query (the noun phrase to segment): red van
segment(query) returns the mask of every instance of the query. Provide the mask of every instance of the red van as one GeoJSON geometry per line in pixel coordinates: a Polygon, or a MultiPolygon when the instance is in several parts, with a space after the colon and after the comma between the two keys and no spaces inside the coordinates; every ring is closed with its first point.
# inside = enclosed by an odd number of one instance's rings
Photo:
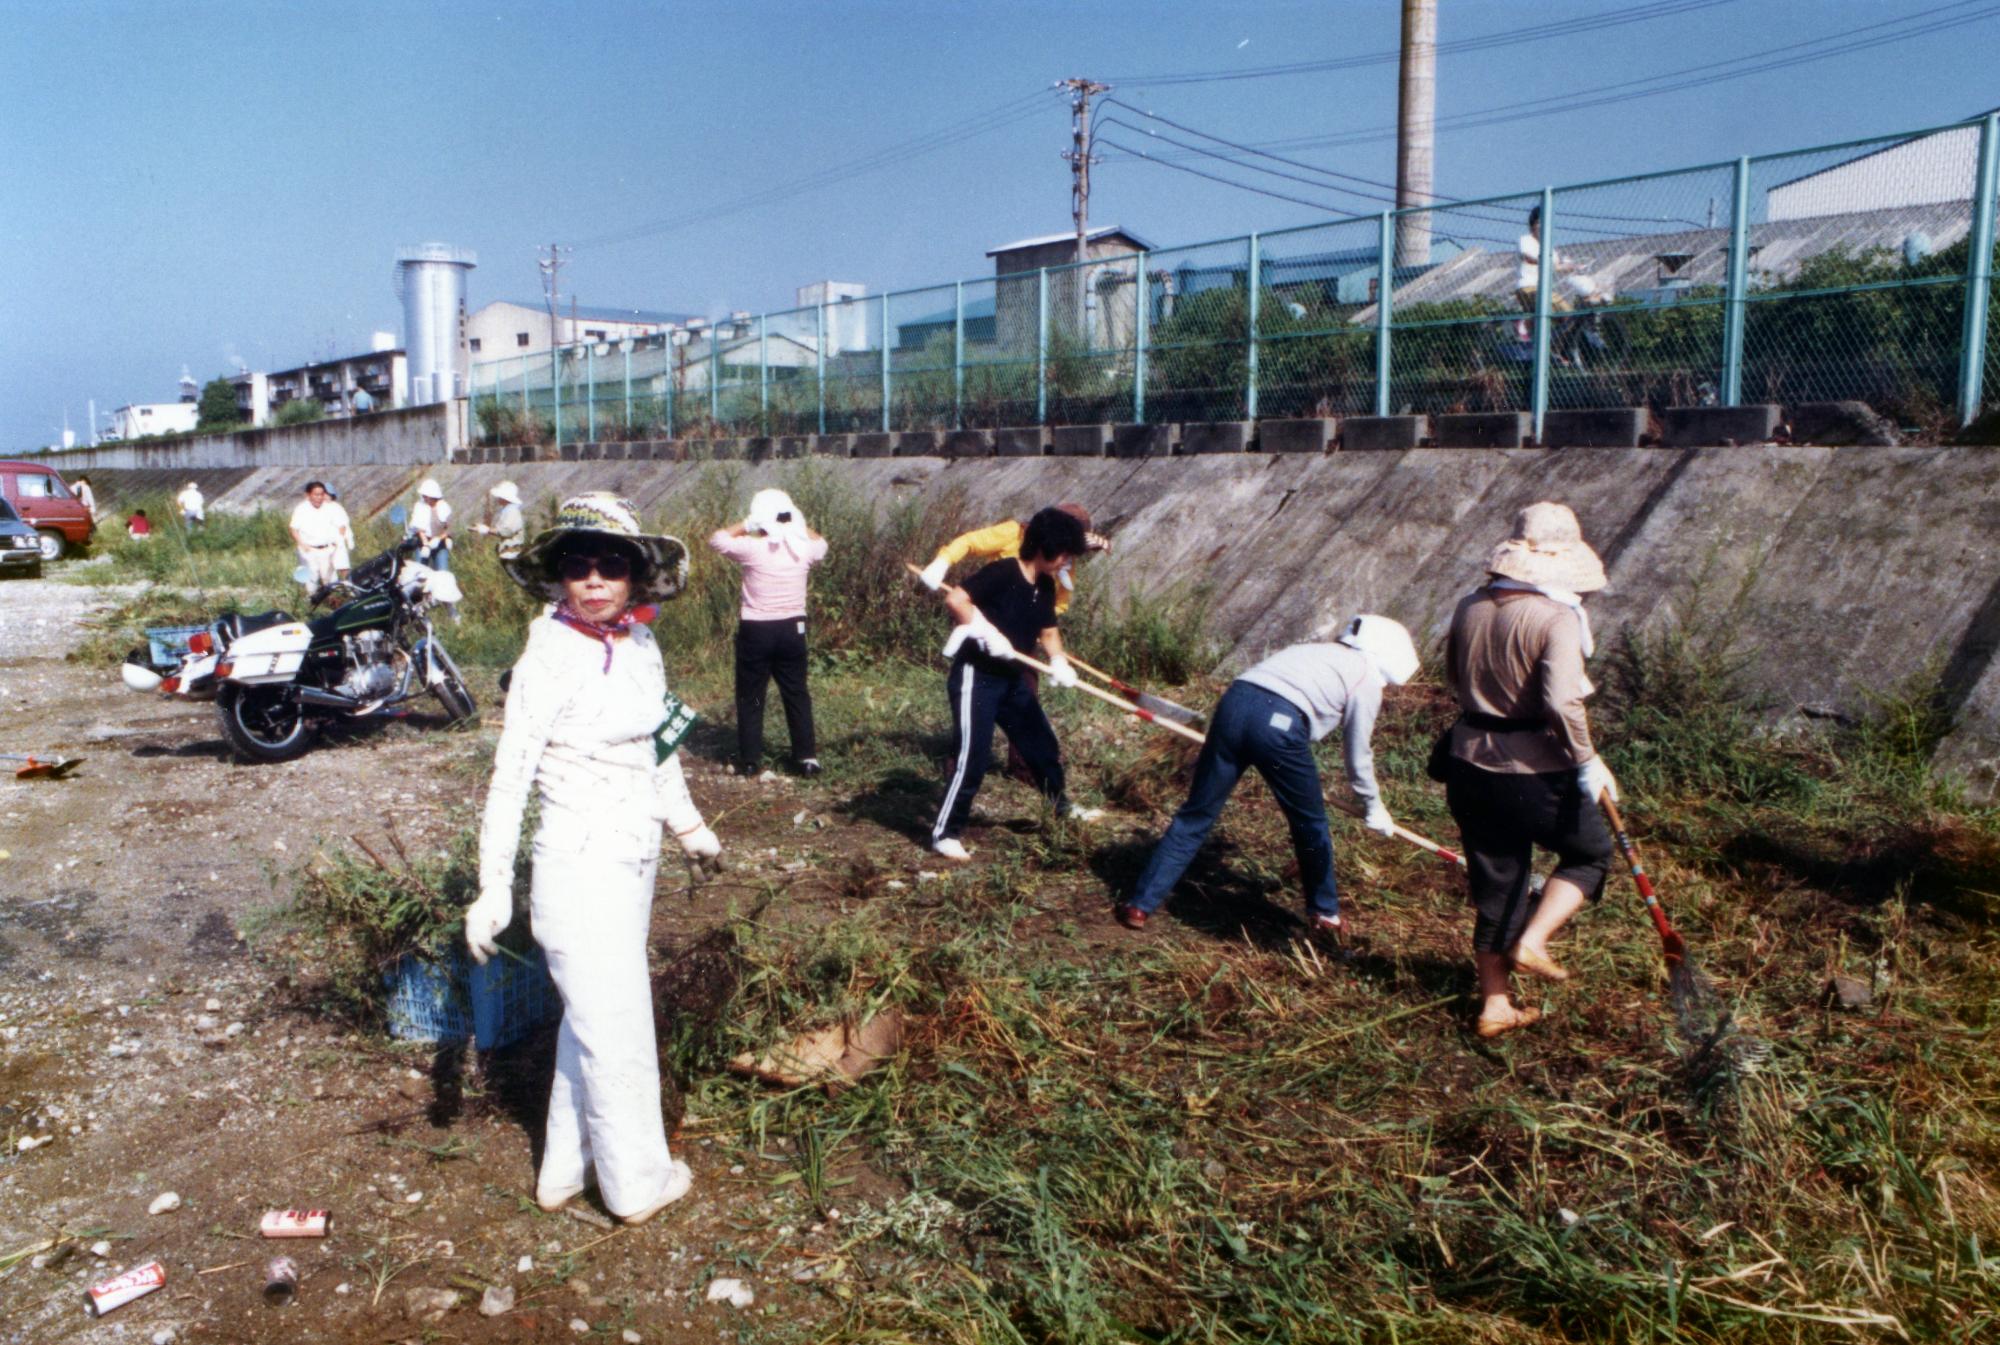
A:
{"type": "Polygon", "coordinates": [[[53,468],[29,461],[0,461],[0,492],[25,522],[36,529],[41,538],[41,554],[44,561],[60,559],[70,547],[84,547],[91,539],[95,525],[90,513],[53,468]]]}

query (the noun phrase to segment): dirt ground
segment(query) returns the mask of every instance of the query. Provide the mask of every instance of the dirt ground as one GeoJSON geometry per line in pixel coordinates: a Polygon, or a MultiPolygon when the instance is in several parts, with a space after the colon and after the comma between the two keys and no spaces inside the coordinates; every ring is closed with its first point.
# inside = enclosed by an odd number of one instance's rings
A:
{"type": "MultiPolygon", "coordinates": [[[[0,1263],[0,1341],[180,1341],[618,1340],[809,1339],[844,1297],[841,1223],[817,1219],[780,1178],[791,1162],[777,1140],[764,1155],[737,1148],[737,1137],[690,1113],[677,1148],[695,1170],[694,1194],[643,1229],[616,1231],[595,1207],[551,1216],[532,1207],[533,1148],[545,1072],[498,1098],[472,1072],[459,1101],[452,1056],[354,1029],[307,1008],[245,941],[290,893],[290,875],[321,842],[353,836],[386,853],[390,825],[410,852],[438,848],[480,796],[498,714],[482,729],[456,732],[425,716],[333,738],[293,763],[251,766],[231,759],[210,708],[131,694],[109,668],[64,661],[88,608],[107,593],[47,579],[0,584],[0,751],[85,757],[68,780],[27,782],[0,773],[0,1259],[70,1235],[50,1252],[0,1263]],[[166,1266],[166,1288],[98,1320],[87,1314],[85,1286],[156,1259],[166,1266]],[[334,1229],[325,1240],[260,1241],[259,1214],[284,1207],[331,1209],[334,1229]],[[302,1274],[296,1303],[274,1310],[261,1298],[267,1261],[292,1254],[302,1274]],[[706,1283],[720,1273],[740,1277],[756,1295],[746,1309],[703,1301],[706,1283]],[[409,1300],[412,1291],[458,1290],[458,1306],[427,1322],[409,1300]],[[485,1285],[512,1287],[514,1309],[488,1318],[476,1309],[485,1285]],[[148,1206],[170,1191],[180,1208],[152,1215],[148,1206]]],[[[664,865],[654,942],[684,946],[762,883],[782,883],[825,862],[833,835],[795,824],[800,811],[824,817],[834,804],[797,780],[743,781],[700,758],[690,764],[691,786],[710,817],[721,815],[736,866],[729,880],[695,891],[677,864],[664,865]]],[[[920,869],[921,852],[896,834],[875,829],[853,843],[880,846],[887,876],[920,869]]],[[[863,1169],[842,1199],[889,1198],[897,1188],[863,1169]]],[[[474,679],[484,707],[494,703],[491,679],[474,679]]],[[[532,1043],[515,1072],[537,1070],[532,1043]]]]}

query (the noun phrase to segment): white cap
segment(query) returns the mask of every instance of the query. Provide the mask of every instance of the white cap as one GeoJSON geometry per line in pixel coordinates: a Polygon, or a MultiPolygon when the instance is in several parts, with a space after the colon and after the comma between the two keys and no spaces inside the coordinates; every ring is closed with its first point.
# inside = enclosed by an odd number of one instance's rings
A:
{"type": "Polygon", "coordinates": [[[488,490],[491,496],[509,504],[520,504],[520,498],[516,484],[509,480],[504,480],[488,490]]]}
{"type": "Polygon", "coordinates": [[[443,499],[443,493],[437,481],[433,478],[425,478],[418,487],[418,493],[421,498],[443,499]]]}
{"type": "Polygon", "coordinates": [[[803,520],[795,504],[784,490],[768,488],[756,492],[752,500],[746,522],[751,531],[766,534],[803,526],[803,520]],[[791,519],[780,521],[781,514],[789,514],[791,519]]]}
{"type": "Polygon", "coordinates": [[[1420,661],[1409,633],[1401,624],[1387,617],[1365,614],[1354,617],[1343,629],[1337,643],[1359,650],[1368,656],[1389,685],[1404,685],[1419,669],[1420,661]]]}

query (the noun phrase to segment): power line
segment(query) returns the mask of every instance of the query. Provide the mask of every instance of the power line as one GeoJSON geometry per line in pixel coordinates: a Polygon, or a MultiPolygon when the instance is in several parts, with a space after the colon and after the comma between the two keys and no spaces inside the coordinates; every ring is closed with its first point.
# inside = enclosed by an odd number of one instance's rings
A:
{"type": "MultiPolygon", "coordinates": [[[[1731,0],[1652,0],[1646,3],[1604,13],[1438,43],[1436,49],[1439,54],[1483,50],[1538,41],[1693,12],[1735,2],[1731,0]]],[[[1235,70],[1218,70],[1114,77],[1111,82],[1133,87],[1229,81],[1345,70],[1398,61],[1401,50],[1388,50],[1345,57],[1235,70]]]]}
{"type": "Polygon", "coordinates": [[[1142,151],[1100,137],[1099,143],[1120,151],[1134,159],[1156,164],[1261,195],[1308,206],[1325,211],[1342,219],[1360,219],[1369,217],[1345,211],[1338,207],[1283,193],[1274,192],[1198,170],[1181,163],[1155,158],[1142,151]]]}

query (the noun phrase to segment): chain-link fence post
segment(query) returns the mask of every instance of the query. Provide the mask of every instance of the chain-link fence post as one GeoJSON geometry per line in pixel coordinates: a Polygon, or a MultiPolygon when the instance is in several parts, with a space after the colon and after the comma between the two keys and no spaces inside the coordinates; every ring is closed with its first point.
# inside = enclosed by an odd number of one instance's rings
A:
{"type": "Polygon", "coordinates": [[[1739,406],[1742,401],[1742,368],[1747,312],[1750,163],[1748,157],[1739,157],[1734,167],[1729,248],[1727,261],[1721,381],[1721,401],[1724,406],[1739,406]]]}
{"type": "Polygon", "coordinates": [[[2000,191],[1996,164],[2000,162],[2000,113],[1989,113],[1981,124],[1975,184],[1961,347],[1959,417],[1961,425],[1968,425],[1981,414],[1984,394],[1983,383],[1989,334],[1989,303],[1992,281],[1992,255],[1995,237],[1996,191],[2000,191]]]}
{"type": "Polygon", "coordinates": [[[964,416],[963,409],[965,366],[965,336],[964,281],[954,281],[954,354],[953,375],[954,397],[954,427],[964,429],[964,416]]]}
{"type": "Polygon", "coordinates": [[[1248,238],[1247,297],[1247,368],[1244,410],[1246,419],[1256,420],[1258,413],[1259,335],[1258,331],[1260,306],[1259,295],[1261,284],[1261,252],[1259,235],[1253,231],[1248,238]]]}
{"type": "Polygon", "coordinates": [[[759,397],[760,429],[765,433],[769,433],[771,429],[769,414],[769,373],[768,314],[760,314],[758,321],[759,343],[759,397]]]}
{"type": "Polygon", "coordinates": [[[823,435],[826,431],[826,409],[825,346],[827,327],[826,306],[823,299],[816,307],[815,359],[817,390],[817,432],[823,435]]]}
{"type": "Polygon", "coordinates": [[[621,343],[623,359],[623,405],[624,409],[623,426],[629,440],[632,426],[631,357],[633,345],[633,338],[628,337],[621,343]]]}
{"type": "Polygon", "coordinates": [[[1379,248],[1377,268],[1375,378],[1374,415],[1386,417],[1390,414],[1390,393],[1392,341],[1392,298],[1394,285],[1393,240],[1395,223],[1393,211],[1383,211],[1380,217],[1379,248]]]}
{"type": "Polygon", "coordinates": [[[721,326],[719,322],[707,328],[710,343],[709,362],[709,414],[710,435],[712,439],[720,427],[720,412],[719,396],[721,377],[721,326]]]}
{"type": "Polygon", "coordinates": [[[530,358],[525,356],[520,358],[521,372],[521,408],[524,423],[530,411],[529,366],[531,362],[530,358]]]}
{"type": "Polygon", "coordinates": [[[880,310],[880,334],[881,432],[889,432],[891,428],[891,407],[892,381],[889,294],[881,295],[880,310]]]}
{"type": "Polygon", "coordinates": [[[552,345],[550,355],[555,449],[559,459],[562,442],[562,394],[560,374],[560,348],[552,345]]]}
{"type": "Polygon", "coordinates": [[[1540,196],[1537,270],[1538,280],[1536,295],[1531,407],[1533,433],[1537,443],[1541,443],[1549,397],[1552,347],[1552,316],[1555,279],[1555,262],[1553,204],[1553,187],[1544,187],[1540,196]]]}
{"type": "Polygon", "coordinates": [[[1049,303],[1049,282],[1047,268],[1041,268],[1038,273],[1037,354],[1037,401],[1036,424],[1047,422],[1047,364],[1049,329],[1048,317],[1049,303]]]}
{"type": "Polygon", "coordinates": [[[584,346],[585,362],[586,424],[585,441],[591,441],[596,439],[594,413],[594,346],[584,346]]]}
{"type": "Polygon", "coordinates": [[[1133,422],[1144,425],[1146,419],[1145,397],[1148,374],[1148,349],[1151,337],[1150,302],[1151,297],[1148,258],[1148,253],[1142,250],[1136,254],[1135,290],[1133,422]]]}

